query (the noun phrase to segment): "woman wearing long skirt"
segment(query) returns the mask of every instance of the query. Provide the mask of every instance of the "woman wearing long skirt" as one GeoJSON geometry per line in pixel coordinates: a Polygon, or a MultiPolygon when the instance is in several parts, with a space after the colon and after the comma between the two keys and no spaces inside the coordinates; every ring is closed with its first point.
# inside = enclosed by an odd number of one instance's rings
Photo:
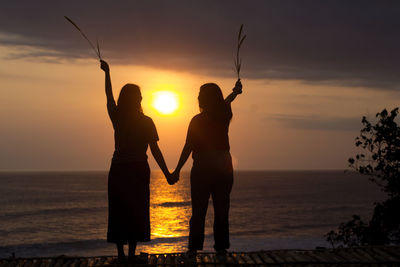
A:
{"type": "Polygon", "coordinates": [[[200,113],[193,117],[189,125],[186,141],[177,166],[172,176],[174,180],[178,180],[180,171],[191,153],[193,158],[193,165],[190,178],[191,184],[192,216],[190,222],[190,227],[188,251],[188,257],[196,256],[197,250],[203,250],[205,221],[209,198],[212,198],[214,209],[214,248],[219,256],[224,256],[230,246],[229,237],[229,216],[230,194],[233,183],[233,172],[228,133],[229,125],[232,118],[231,102],[242,92],[242,86],[240,80],[238,80],[232,93],[224,100],[221,89],[215,83],[208,83],[201,86],[198,98],[200,113]]]}
{"type": "Polygon", "coordinates": [[[157,144],[158,136],[155,125],[150,117],[144,115],[141,106],[142,97],[139,86],[132,84],[123,85],[116,105],[113,95],[109,67],[105,61],[101,60],[101,68],[105,73],[105,89],[107,100],[107,108],[114,130],[115,149],[112,160],[108,180],[108,190],[109,212],[107,241],[116,244],[120,261],[125,261],[124,244],[129,244],[129,260],[134,260],[137,242],[145,242],[150,241],[150,229],[149,208],[150,190],[149,192],[150,172],[146,152],[149,145],[156,161],[166,177],[170,175],[161,152],[157,144]]]}

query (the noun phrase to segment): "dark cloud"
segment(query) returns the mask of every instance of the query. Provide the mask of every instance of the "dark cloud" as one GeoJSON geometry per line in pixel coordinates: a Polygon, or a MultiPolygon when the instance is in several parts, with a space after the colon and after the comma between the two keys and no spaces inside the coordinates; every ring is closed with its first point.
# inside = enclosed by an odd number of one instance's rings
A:
{"type": "Polygon", "coordinates": [[[91,57],[95,55],[75,30],[64,20],[63,15],[69,15],[94,41],[98,35],[104,57],[112,63],[149,65],[149,66],[220,75],[233,75],[233,60],[235,37],[240,23],[244,23],[248,37],[243,49],[243,76],[250,78],[295,79],[311,82],[329,82],[337,84],[385,89],[400,89],[400,79],[400,2],[396,1],[224,1],[215,1],[30,1],[5,1],[0,11],[0,44],[21,47],[21,56],[67,58],[91,57]],[[28,45],[41,49],[39,53],[27,53],[22,50],[28,45]]]}
{"type": "Polygon", "coordinates": [[[268,120],[272,120],[284,126],[289,128],[302,129],[313,130],[336,131],[358,131],[362,128],[361,117],[324,117],[308,116],[286,115],[279,115],[281,114],[267,117],[268,120]]]}

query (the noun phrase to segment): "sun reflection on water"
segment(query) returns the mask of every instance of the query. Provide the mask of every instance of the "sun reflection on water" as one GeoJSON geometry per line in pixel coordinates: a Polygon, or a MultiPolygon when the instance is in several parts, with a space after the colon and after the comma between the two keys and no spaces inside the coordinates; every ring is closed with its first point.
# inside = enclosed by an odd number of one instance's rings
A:
{"type": "Polygon", "coordinates": [[[189,231],[189,220],[191,215],[190,192],[186,189],[190,188],[188,185],[189,181],[188,177],[182,177],[178,183],[172,186],[168,185],[165,178],[161,172],[153,170],[151,180],[151,205],[150,209],[151,237],[152,241],[149,243],[140,243],[140,251],[144,251],[150,253],[166,253],[186,250],[187,238],[189,231]],[[171,242],[161,242],[161,240],[168,240],[171,242]]]}

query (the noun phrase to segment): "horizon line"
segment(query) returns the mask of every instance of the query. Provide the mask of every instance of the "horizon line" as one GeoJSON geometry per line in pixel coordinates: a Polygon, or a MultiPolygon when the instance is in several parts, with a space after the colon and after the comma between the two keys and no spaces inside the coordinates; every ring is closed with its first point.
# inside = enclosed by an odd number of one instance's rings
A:
{"type": "MultiPolygon", "coordinates": [[[[11,172],[107,172],[110,170],[108,169],[80,169],[82,170],[76,169],[0,169],[0,173],[11,172]]],[[[283,171],[294,172],[299,171],[297,172],[306,171],[355,171],[355,170],[348,168],[337,168],[315,169],[311,168],[309,169],[235,169],[234,172],[241,171],[239,172],[243,172],[272,171],[283,171]]],[[[151,172],[161,172],[161,170],[159,169],[151,169],[151,172]]],[[[183,169],[184,172],[190,171],[190,168],[186,169],[183,169]]],[[[170,169],[171,172],[174,169],[170,169]]]]}

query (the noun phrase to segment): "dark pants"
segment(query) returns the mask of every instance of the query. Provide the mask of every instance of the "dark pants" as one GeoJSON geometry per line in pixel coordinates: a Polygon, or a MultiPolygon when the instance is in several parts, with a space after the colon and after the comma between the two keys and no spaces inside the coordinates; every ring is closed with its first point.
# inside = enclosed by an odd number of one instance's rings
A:
{"type": "Polygon", "coordinates": [[[203,250],[204,237],[205,221],[210,195],[212,198],[214,209],[214,229],[215,250],[227,249],[230,247],[229,236],[229,218],[230,194],[233,183],[233,174],[232,169],[225,172],[217,172],[204,168],[193,166],[191,173],[191,189],[192,211],[192,216],[190,222],[189,247],[190,250],[203,250]]]}

